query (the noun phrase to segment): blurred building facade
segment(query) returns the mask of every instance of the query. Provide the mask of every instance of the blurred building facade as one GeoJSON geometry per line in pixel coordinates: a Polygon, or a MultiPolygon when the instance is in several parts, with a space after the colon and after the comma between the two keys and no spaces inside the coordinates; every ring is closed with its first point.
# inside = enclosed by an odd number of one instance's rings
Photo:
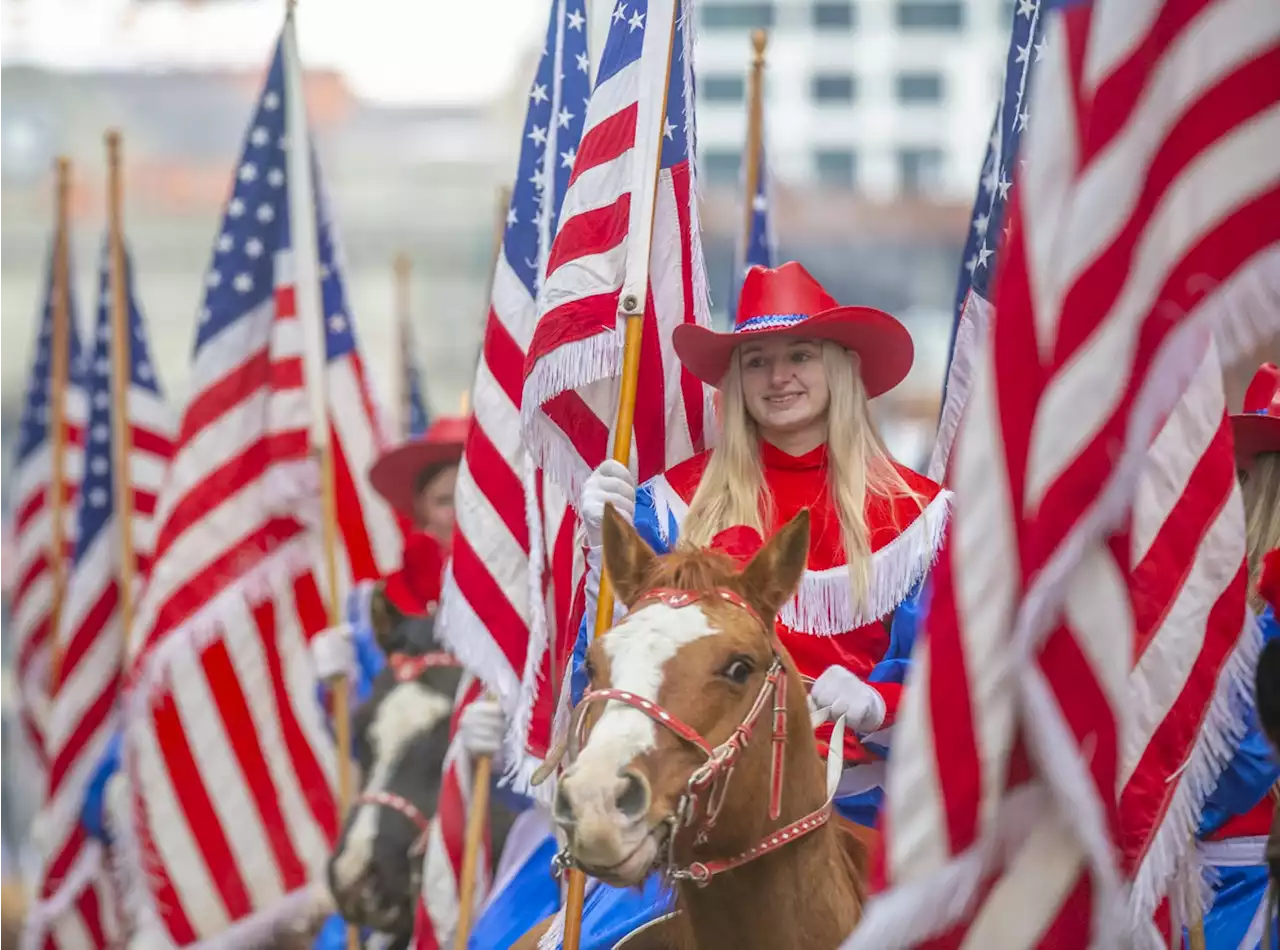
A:
{"type": "Polygon", "coordinates": [[[1002,78],[1010,20],[1017,6],[1008,0],[701,0],[698,7],[699,139],[708,180],[729,183],[736,181],[745,122],[744,101],[750,30],[767,29],[766,124],[771,167],[785,180],[835,190],[855,189],[882,202],[902,196],[968,201],[972,196],[1002,78]]]}

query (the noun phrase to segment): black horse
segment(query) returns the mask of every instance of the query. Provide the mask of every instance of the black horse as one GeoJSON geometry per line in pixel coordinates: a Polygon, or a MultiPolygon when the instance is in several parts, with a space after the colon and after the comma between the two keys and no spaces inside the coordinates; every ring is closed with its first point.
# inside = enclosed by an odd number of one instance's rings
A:
{"type": "MultiPolygon", "coordinates": [[[[432,618],[404,615],[378,593],[372,599],[373,628],[390,662],[374,682],[371,696],[354,714],[352,736],[363,779],[359,794],[349,813],[328,866],[330,888],[340,914],[349,922],[396,938],[392,947],[406,946],[413,930],[415,905],[421,887],[427,823],[436,811],[454,704],[462,674],[461,668],[445,654],[435,637],[432,618]]],[[[490,797],[490,832],[494,855],[499,854],[515,815],[490,797]]]]}
{"type": "MultiPolygon", "coordinates": [[[[1280,640],[1272,640],[1266,644],[1259,660],[1255,681],[1257,714],[1260,725],[1280,756],[1280,640]]],[[[1273,812],[1272,826],[1266,848],[1266,855],[1272,882],[1271,894],[1274,901],[1280,893],[1280,803],[1273,812]]]]}

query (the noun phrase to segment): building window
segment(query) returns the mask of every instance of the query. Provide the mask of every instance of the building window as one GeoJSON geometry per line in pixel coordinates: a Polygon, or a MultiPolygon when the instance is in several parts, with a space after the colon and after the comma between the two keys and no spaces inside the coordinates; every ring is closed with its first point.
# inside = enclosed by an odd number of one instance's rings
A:
{"type": "Polygon", "coordinates": [[[745,94],[745,78],[737,75],[709,75],[702,77],[698,88],[699,98],[704,102],[737,103],[742,102],[745,94]]]}
{"type": "Polygon", "coordinates": [[[774,7],[772,3],[749,2],[728,3],[707,3],[702,9],[702,26],[711,29],[768,29],[774,26],[774,7]]]}
{"type": "Polygon", "coordinates": [[[928,104],[941,102],[943,98],[943,79],[938,73],[903,73],[896,78],[896,95],[899,102],[910,104],[928,104]]]}
{"type": "Polygon", "coordinates": [[[814,75],[811,80],[811,97],[814,102],[822,105],[847,104],[854,100],[856,89],[854,77],[846,73],[829,73],[814,75]]]}
{"type": "Polygon", "coordinates": [[[814,172],[819,183],[825,186],[844,188],[853,188],[856,177],[856,155],[849,149],[818,149],[813,154],[814,172]]]}
{"type": "Polygon", "coordinates": [[[944,160],[943,151],[935,148],[914,148],[899,150],[898,157],[901,191],[905,194],[911,196],[926,194],[936,191],[941,184],[944,160]]]}
{"type": "Polygon", "coordinates": [[[848,0],[819,0],[812,6],[811,19],[814,28],[824,31],[848,31],[853,29],[855,25],[855,12],[852,2],[848,0]]]}
{"type": "Polygon", "coordinates": [[[740,176],[741,151],[737,150],[726,150],[708,149],[703,152],[701,166],[708,183],[721,185],[738,183],[740,176]]]}
{"type": "Polygon", "coordinates": [[[957,0],[899,0],[895,13],[897,26],[902,29],[917,30],[939,30],[958,31],[964,27],[964,11],[963,4],[957,0]]]}

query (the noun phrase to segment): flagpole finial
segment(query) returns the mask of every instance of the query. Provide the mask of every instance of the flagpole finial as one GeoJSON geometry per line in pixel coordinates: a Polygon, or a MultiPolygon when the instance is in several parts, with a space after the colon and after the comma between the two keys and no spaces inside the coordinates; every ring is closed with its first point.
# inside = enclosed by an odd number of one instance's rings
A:
{"type": "Polygon", "coordinates": [[[756,64],[762,64],[764,60],[764,55],[768,40],[768,35],[766,31],[762,29],[755,29],[751,35],[751,39],[756,64]]]}
{"type": "Polygon", "coordinates": [[[113,128],[107,130],[104,137],[108,155],[108,160],[109,164],[118,164],[120,156],[122,136],[118,129],[113,128]]]}

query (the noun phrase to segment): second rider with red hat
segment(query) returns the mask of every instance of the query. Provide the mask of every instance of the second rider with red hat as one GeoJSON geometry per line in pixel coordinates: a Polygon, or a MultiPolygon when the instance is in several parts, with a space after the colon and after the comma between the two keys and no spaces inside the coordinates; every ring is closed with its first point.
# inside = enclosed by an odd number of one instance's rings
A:
{"type": "Polygon", "coordinates": [[[352,665],[351,647],[358,670],[357,701],[366,698],[374,678],[386,664],[385,654],[397,649],[395,638],[401,616],[428,616],[434,613],[440,596],[454,521],[453,493],[468,428],[467,419],[450,417],[436,420],[422,437],[407,441],[381,455],[369,470],[370,483],[409,528],[400,568],[376,584],[365,584],[353,591],[347,605],[347,623],[313,639],[312,646],[322,678],[352,665]],[[354,643],[342,645],[348,636],[354,643]]]}

